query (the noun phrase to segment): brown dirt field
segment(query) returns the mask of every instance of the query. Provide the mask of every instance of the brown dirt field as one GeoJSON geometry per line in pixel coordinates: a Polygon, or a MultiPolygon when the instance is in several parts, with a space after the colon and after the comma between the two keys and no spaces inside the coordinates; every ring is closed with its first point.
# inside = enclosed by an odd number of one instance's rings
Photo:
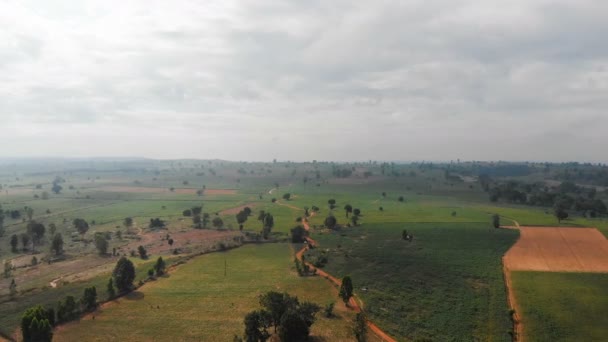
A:
{"type": "Polygon", "coordinates": [[[235,215],[237,214],[246,207],[248,207],[252,209],[256,206],[256,203],[247,203],[247,204],[240,206],[224,210],[219,212],[220,215],[235,215]]]}
{"type": "MultiPolygon", "coordinates": [[[[153,187],[120,186],[106,186],[102,187],[96,188],[94,189],[100,191],[113,192],[136,193],[170,193],[169,188],[153,187]]],[[[232,195],[237,194],[237,190],[233,189],[206,189],[204,192],[205,195],[232,195]]],[[[190,188],[175,188],[173,192],[177,194],[195,194],[200,189],[190,188]]]]}
{"type": "Polygon", "coordinates": [[[516,243],[506,254],[504,258],[504,265],[509,270],[519,270],[581,272],[608,272],[608,241],[596,228],[532,227],[520,227],[520,238],[516,243]]]}

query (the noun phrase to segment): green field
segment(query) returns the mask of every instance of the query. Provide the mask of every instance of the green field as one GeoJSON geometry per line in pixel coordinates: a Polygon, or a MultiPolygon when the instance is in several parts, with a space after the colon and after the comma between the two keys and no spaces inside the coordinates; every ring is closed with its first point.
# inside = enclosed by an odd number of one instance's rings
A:
{"type": "Polygon", "coordinates": [[[608,296],[606,292],[608,288],[608,274],[571,273],[529,272],[512,272],[512,282],[516,297],[521,308],[521,313],[524,324],[524,335],[526,341],[605,341],[608,334],[608,296]]]}
{"type": "Polygon", "coordinates": [[[471,223],[411,223],[405,224],[367,224],[337,233],[314,234],[321,247],[310,252],[309,261],[324,253],[330,261],[324,269],[337,276],[351,275],[358,293],[365,303],[366,310],[374,321],[387,331],[402,340],[455,340],[506,341],[510,339],[507,331],[511,329],[501,268],[500,256],[515,242],[518,231],[489,229],[489,224],[471,223]],[[401,239],[401,231],[405,228],[416,237],[411,244],[401,239]]]}
{"type": "MultiPolygon", "coordinates": [[[[185,341],[231,340],[235,334],[243,335],[243,318],[247,312],[259,308],[258,296],[270,290],[285,291],[304,300],[312,301],[322,306],[337,299],[337,291],[326,280],[319,277],[299,277],[294,270],[290,246],[285,244],[246,245],[228,252],[211,254],[196,258],[181,266],[167,277],[146,285],[135,293],[105,306],[95,314],[94,320],[89,317],[78,322],[68,324],[56,334],[56,341],[119,341],[123,340],[138,341],[166,341],[174,338],[185,341]]],[[[320,341],[346,341],[351,339],[349,328],[353,314],[345,310],[343,305],[336,305],[337,318],[328,319],[319,314],[311,332],[320,341]]]]}

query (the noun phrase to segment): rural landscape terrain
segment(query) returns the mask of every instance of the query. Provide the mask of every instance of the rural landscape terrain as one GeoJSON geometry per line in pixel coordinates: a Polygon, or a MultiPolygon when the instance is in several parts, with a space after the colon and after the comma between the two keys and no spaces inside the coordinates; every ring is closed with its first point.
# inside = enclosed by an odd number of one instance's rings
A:
{"type": "Polygon", "coordinates": [[[382,162],[236,162],[217,160],[86,159],[18,159],[0,161],[0,257],[4,266],[0,286],[0,330],[2,339],[34,341],[262,341],[266,340],[359,341],[601,341],[608,340],[608,166],[577,163],[431,162],[402,163],[382,162]]]}

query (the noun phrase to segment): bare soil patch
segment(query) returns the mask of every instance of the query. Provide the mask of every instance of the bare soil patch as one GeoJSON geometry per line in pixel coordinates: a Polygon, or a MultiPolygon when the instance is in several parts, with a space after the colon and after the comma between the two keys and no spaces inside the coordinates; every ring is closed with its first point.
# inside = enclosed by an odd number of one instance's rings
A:
{"type": "Polygon", "coordinates": [[[223,215],[235,215],[237,214],[246,207],[248,207],[252,209],[255,207],[256,203],[247,203],[247,204],[240,206],[223,210],[218,214],[223,215]]]}
{"type": "Polygon", "coordinates": [[[608,240],[595,228],[534,227],[533,227],[520,227],[520,238],[516,243],[506,254],[504,258],[504,265],[509,270],[524,270],[566,272],[608,272],[608,240]]]}

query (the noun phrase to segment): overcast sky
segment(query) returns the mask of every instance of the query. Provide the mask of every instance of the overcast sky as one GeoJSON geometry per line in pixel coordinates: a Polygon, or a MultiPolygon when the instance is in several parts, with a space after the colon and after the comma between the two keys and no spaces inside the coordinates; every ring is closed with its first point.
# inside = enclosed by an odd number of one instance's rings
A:
{"type": "Polygon", "coordinates": [[[608,161],[608,0],[414,1],[313,1],[309,0],[193,1],[89,1],[22,1],[0,0],[0,156],[137,156],[157,158],[218,158],[234,160],[451,160],[549,160],[608,161]]]}

